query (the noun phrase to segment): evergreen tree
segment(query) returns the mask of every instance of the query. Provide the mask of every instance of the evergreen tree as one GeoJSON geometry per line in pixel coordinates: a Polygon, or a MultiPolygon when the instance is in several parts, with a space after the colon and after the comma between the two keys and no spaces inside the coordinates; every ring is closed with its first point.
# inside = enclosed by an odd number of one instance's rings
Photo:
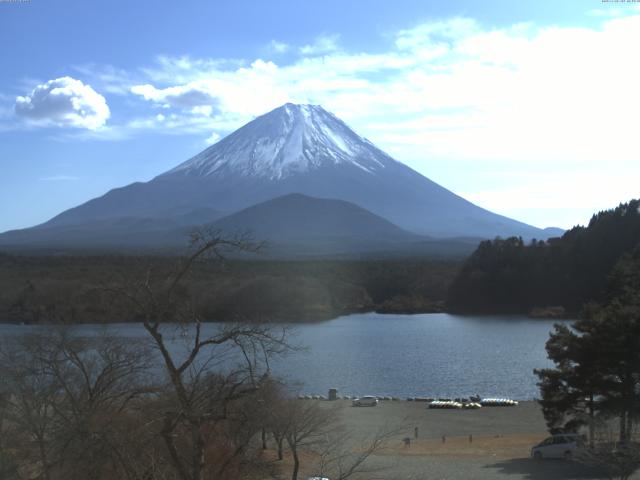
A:
{"type": "MultiPolygon", "coordinates": [[[[583,317],[570,327],[557,324],[546,346],[549,358],[555,363],[555,368],[535,371],[540,380],[541,398],[540,402],[550,431],[573,430],[584,424],[592,427],[595,416],[619,418],[619,442],[628,443],[640,408],[640,246],[631,254],[623,255],[610,276],[606,301],[602,304],[590,304],[585,310],[583,317]]],[[[593,441],[593,430],[589,438],[593,441]]]]}
{"type": "MultiPolygon", "coordinates": [[[[547,425],[551,433],[576,432],[582,425],[593,425],[592,420],[600,409],[599,394],[601,388],[599,375],[594,375],[598,367],[596,348],[591,337],[575,333],[579,325],[575,325],[573,330],[564,325],[557,325],[546,345],[548,356],[557,366],[552,369],[535,370],[534,372],[540,379],[539,385],[541,392],[540,402],[547,425]]],[[[593,443],[593,431],[590,427],[589,441],[593,443]]]]}
{"type": "Polygon", "coordinates": [[[584,304],[591,301],[605,302],[607,276],[624,254],[632,251],[640,242],[640,200],[633,200],[614,209],[594,215],[587,227],[576,227],[568,231],[561,237],[542,242],[533,241],[527,246],[520,238],[498,239],[483,242],[464,264],[449,290],[448,307],[454,311],[504,313],[526,313],[537,307],[561,306],[573,315],[578,314],[584,304]]]}

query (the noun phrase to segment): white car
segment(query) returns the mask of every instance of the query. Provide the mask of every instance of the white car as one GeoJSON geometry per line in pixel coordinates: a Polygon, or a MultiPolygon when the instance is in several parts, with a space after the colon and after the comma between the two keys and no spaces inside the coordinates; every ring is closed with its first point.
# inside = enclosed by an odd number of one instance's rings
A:
{"type": "Polygon", "coordinates": [[[571,460],[576,450],[584,446],[585,435],[575,434],[558,434],[547,438],[543,441],[531,449],[531,457],[535,459],[552,458],[563,458],[566,460],[571,460]]]}
{"type": "Polygon", "coordinates": [[[354,406],[377,406],[378,402],[378,401],[377,397],[373,396],[364,396],[359,398],[355,398],[352,402],[353,407],[354,406]]]}

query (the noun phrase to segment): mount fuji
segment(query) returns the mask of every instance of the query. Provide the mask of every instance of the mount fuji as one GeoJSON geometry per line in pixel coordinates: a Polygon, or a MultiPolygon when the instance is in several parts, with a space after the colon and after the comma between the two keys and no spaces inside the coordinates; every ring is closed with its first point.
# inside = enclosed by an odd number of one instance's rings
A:
{"type": "MultiPolygon", "coordinates": [[[[292,194],[343,201],[339,205],[353,204],[410,236],[426,236],[433,239],[455,237],[492,238],[496,236],[518,236],[543,239],[559,232],[543,230],[491,212],[471,203],[396,160],[353,131],[341,120],[320,106],[286,104],[255,119],[187,161],[145,183],[135,183],[119,188],[62,213],[41,225],[0,235],[0,245],[80,246],[89,247],[97,242],[103,246],[152,245],[175,244],[173,232],[183,232],[189,227],[216,222],[223,226],[222,218],[261,203],[292,194]]],[[[340,208],[335,207],[332,214],[340,215],[340,208]]],[[[234,216],[234,221],[225,223],[241,226],[234,216]]],[[[279,214],[271,208],[271,219],[279,214]]]]}

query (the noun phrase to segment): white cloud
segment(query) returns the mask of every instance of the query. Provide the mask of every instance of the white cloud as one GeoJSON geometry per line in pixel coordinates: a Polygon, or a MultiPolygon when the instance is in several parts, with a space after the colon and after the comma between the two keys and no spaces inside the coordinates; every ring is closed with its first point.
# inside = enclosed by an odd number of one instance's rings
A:
{"type": "MultiPolygon", "coordinates": [[[[141,68],[140,73],[146,77],[156,82],[173,85],[182,84],[201,79],[207,79],[221,71],[238,68],[246,64],[245,60],[233,59],[198,59],[187,56],[173,57],[163,55],[156,57],[156,66],[141,68]]],[[[141,82],[134,82],[137,84],[141,82]]]]}
{"type": "Polygon", "coordinates": [[[105,99],[90,86],[80,81],[67,76],[48,81],[44,84],[38,85],[29,95],[16,97],[14,112],[32,123],[44,125],[55,125],[63,127],[75,127],[95,130],[105,125],[107,120],[110,116],[110,111],[105,99]]]}
{"type": "Polygon", "coordinates": [[[396,36],[395,44],[399,50],[408,50],[413,52],[425,48],[432,48],[439,44],[449,44],[463,38],[466,38],[478,32],[480,28],[474,19],[459,17],[440,21],[424,23],[413,28],[399,31],[396,36]]]}
{"type": "Polygon", "coordinates": [[[216,103],[216,97],[210,94],[207,90],[207,86],[198,81],[191,84],[171,87],[163,89],[158,89],[149,84],[139,85],[131,87],[131,93],[142,96],[145,100],[149,100],[169,106],[183,108],[190,108],[204,106],[210,106],[216,103]]]}
{"type": "Polygon", "coordinates": [[[299,50],[301,54],[311,56],[327,54],[339,50],[338,42],[340,37],[337,33],[330,35],[322,35],[316,38],[312,44],[302,46],[299,50]]]}
{"type": "Polygon", "coordinates": [[[209,116],[211,116],[213,112],[213,107],[210,105],[200,105],[196,106],[191,109],[191,113],[198,115],[209,116]]]}
{"type": "MultiPolygon", "coordinates": [[[[640,41],[640,16],[608,21],[601,30],[572,28],[545,28],[534,31],[485,31],[461,38],[453,46],[452,59],[446,62],[440,72],[431,70],[430,66],[420,66],[407,75],[394,80],[389,91],[392,96],[402,91],[404,98],[418,111],[427,112],[431,109],[452,109],[452,113],[438,118],[438,122],[449,123],[452,129],[442,132],[436,124],[429,128],[402,128],[402,123],[394,122],[388,127],[396,130],[395,143],[407,143],[423,147],[423,153],[456,158],[472,158],[510,162],[522,160],[548,163],[598,161],[607,158],[627,159],[638,158],[638,148],[633,140],[634,116],[640,106],[640,97],[634,93],[640,80],[640,71],[630,59],[634,56],[632,45],[640,41]],[[455,109],[465,109],[463,116],[455,109]]],[[[432,115],[424,114],[422,121],[435,120],[432,115]]]]}
{"type": "Polygon", "coordinates": [[[615,158],[627,161],[638,157],[634,119],[640,108],[640,96],[634,94],[640,81],[640,71],[635,64],[635,45],[640,43],[640,15],[603,20],[599,28],[539,27],[527,23],[489,30],[473,19],[460,18],[431,22],[397,32],[389,51],[378,54],[335,52],[337,36],[319,37],[312,46],[303,47],[308,55],[284,66],[260,58],[247,66],[229,67],[231,61],[161,57],[161,68],[150,77],[151,83],[134,86],[132,91],[159,106],[168,106],[195,116],[216,117],[216,121],[241,124],[286,102],[319,103],[343,117],[356,128],[393,153],[402,152],[402,160],[415,161],[426,158],[504,162],[576,163],[615,158]],[[162,88],[157,85],[166,82],[170,72],[183,78],[183,82],[162,88]],[[313,55],[320,50],[333,52],[320,57],[313,55]]]}
{"type": "Polygon", "coordinates": [[[29,95],[17,97],[14,107],[15,113],[33,123],[44,125],[55,125],[63,127],[75,127],[96,130],[105,124],[110,115],[110,111],[105,98],[88,85],[70,77],[60,77],[37,86],[29,95]]]}
{"type": "Polygon", "coordinates": [[[271,41],[268,46],[268,50],[273,53],[280,54],[285,53],[290,50],[291,46],[289,44],[282,42],[274,40],[271,40],[271,41]]]}
{"type": "Polygon", "coordinates": [[[286,85],[281,85],[282,76],[276,64],[258,59],[249,66],[230,71],[220,70],[210,71],[208,78],[200,79],[197,71],[192,72],[197,79],[182,84],[164,88],[158,88],[150,84],[137,85],[131,88],[131,92],[159,106],[170,107],[198,116],[210,117],[216,112],[220,112],[227,118],[241,118],[245,120],[287,102],[289,98],[286,92],[286,85]]]}

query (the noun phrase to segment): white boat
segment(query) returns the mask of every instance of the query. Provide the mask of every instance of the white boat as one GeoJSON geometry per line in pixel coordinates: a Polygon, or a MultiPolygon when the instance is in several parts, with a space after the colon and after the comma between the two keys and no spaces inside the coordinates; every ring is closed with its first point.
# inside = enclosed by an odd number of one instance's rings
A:
{"type": "Polygon", "coordinates": [[[489,406],[487,407],[496,406],[517,406],[518,402],[514,400],[506,398],[483,398],[480,402],[482,406],[489,406]]]}

